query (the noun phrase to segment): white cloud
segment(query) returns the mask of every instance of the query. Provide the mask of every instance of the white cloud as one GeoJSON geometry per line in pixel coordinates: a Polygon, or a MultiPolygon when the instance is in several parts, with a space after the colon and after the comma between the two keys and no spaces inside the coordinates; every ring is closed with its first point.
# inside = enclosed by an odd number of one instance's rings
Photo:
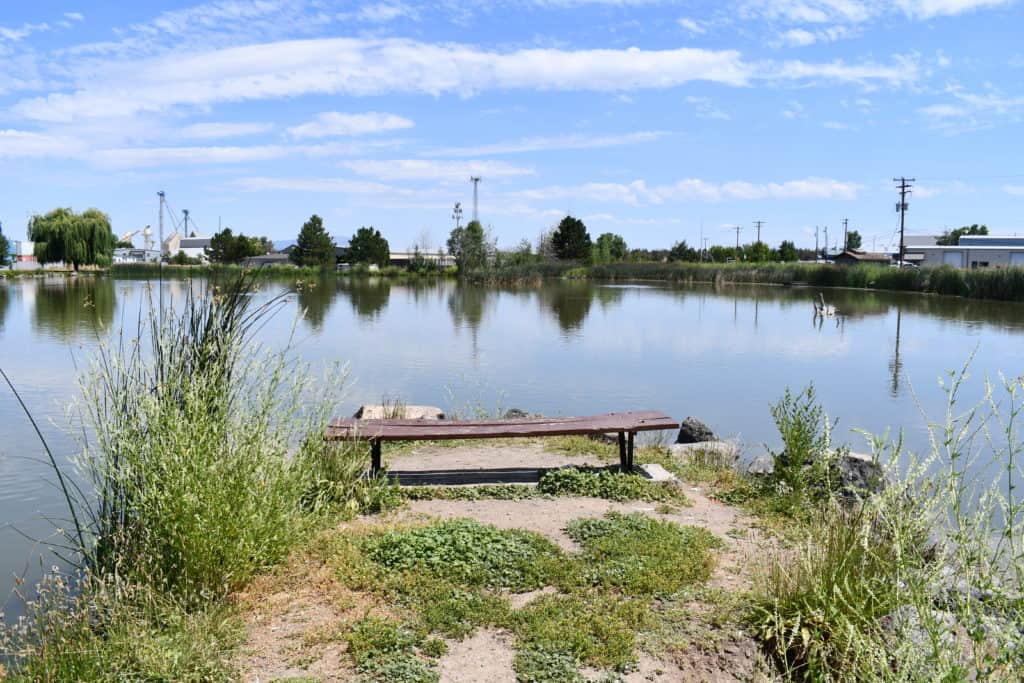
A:
{"type": "Polygon", "coordinates": [[[288,133],[295,138],[316,138],[340,136],[355,136],[410,128],[414,127],[414,122],[406,118],[394,114],[374,112],[354,114],[338,112],[325,112],[318,115],[314,120],[288,129],[288,133]]]}
{"type": "Polygon", "coordinates": [[[25,23],[17,28],[8,28],[0,25],[0,39],[12,41],[19,41],[34,33],[44,32],[51,29],[50,25],[46,23],[25,23]]]}
{"type": "Polygon", "coordinates": [[[361,7],[355,15],[358,20],[373,23],[384,23],[392,21],[401,17],[407,17],[414,18],[418,15],[415,10],[404,3],[396,2],[381,2],[379,3],[369,4],[361,7]]]}
{"type": "Polygon", "coordinates": [[[717,183],[695,178],[684,179],[667,185],[650,186],[645,180],[636,180],[629,183],[590,183],[574,186],[552,186],[514,192],[513,196],[526,200],[545,201],[566,199],[587,199],[598,202],[613,202],[637,205],[642,203],[657,204],[686,201],[755,200],[774,199],[851,200],[856,199],[862,187],[855,183],[825,178],[810,177],[805,179],[770,183],[753,183],[745,181],[733,181],[717,183]]]}
{"type": "Polygon", "coordinates": [[[691,18],[685,17],[680,17],[676,22],[684,29],[695,35],[704,35],[708,30],[699,22],[691,18]]]}
{"type": "Polygon", "coordinates": [[[935,118],[950,118],[967,116],[969,112],[965,107],[947,104],[938,104],[921,107],[918,111],[927,116],[935,118]]]}
{"type": "Polygon", "coordinates": [[[951,16],[980,9],[996,7],[1008,4],[1014,0],[896,0],[896,6],[903,10],[909,16],[921,19],[928,19],[940,16],[951,16]]]}
{"type": "Polygon", "coordinates": [[[358,174],[386,180],[466,180],[471,176],[481,176],[485,178],[522,176],[535,174],[535,169],[517,166],[497,161],[438,161],[418,159],[395,159],[393,160],[351,160],[341,162],[343,166],[358,174]]]}
{"type": "Polygon", "coordinates": [[[115,168],[132,168],[174,164],[183,165],[227,164],[270,160],[281,158],[289,154],[290,150],[286,147],[274,145],[264,146],[162,147],[104,149],[90,154],[91,161],[100,166],[115,168]]]}
{"type": "Polygon", "coordinates": [[[826,121],[822,124],[824,128],[832,130],[847,130],[851,127],[848,124],[836,121],[826,121]]]}
{"type": "Polygon", "coordinates": [[[805,46],[810,45],[816,42],[816,37],[814,33],[803,29],[792,29],[783,33],[780,37],[781,43],[792,46],[805,46]]]}
{"type": "Polygon", "coordinates": [[[63,16],[67,19],[73,21],[77,22],[81,22],[85,19],[84,15],[78,12],[65,12],[63,16]]]}
{"type": "Polygon", "coordinates": [[[257,122],[249,123],[242,122],[238,123],[222,122],[205,122],[190,125],[183,128],[179,131],[179,136],[184,139],[217,139],[255,135],[267,132],[273,129],[274,125],[270,123],[261,123],[257,122]]]}
{"type": "Polygon", "coordinates": [[[236,180],[233,184],[241,190],[251,192],[258,192],[271,190],[319,193],[380,194],[408,195],[415,194],[411,191],[380,183],[339,178],[283,178],[261,177],[248,177],[236,180]]]}
{"type": "Polygon", "coordinates": [[[715,107],[711,99],[707,97],[689,96],[686,99],[687,103],[694,105],[698,117],[704,119],[729,120],[730,116],[726,112],[722,111],[715,107]]]}
{"type": "Polygon", "coordinates": [[[800,103],[796,101],[790,101],[787,106],[782,112],[782,117],[789,119],[800,119],[807,118],[807,115],[804,106],[800,103]]]}
{"type": "Polygon", "coordinates": [[[812,79],[845,82],[882,81],[897,85],[911,81],[918,75],[915,62],[903,58],[893,65],[832,63],[817,64],[800,61],[745,63],[738,51],[683,48],[665,50],[617,49],[566,50],[554,49],[523,49],[510,52],[490,51],[467,45],[426,43],[401,39],[327,38],[273,42],[182,54],[172,52],[154,59],[108,62],[91,67],[74,92],[59,92],[18,102],[10,109],[15,115],[42,121],[68,121],[99,117],[124,117],[146,112],[158,112],[181,106],[204,107],[215,103],[328,94],[363,96],[399,93],[470,96],[483,90],[594,91],[612,92],[672,88],[693,81],[707,81],[734,86],[748,85],[753,79],[800,81],[812,79]]]}
{"type": "Polygon", "coordinates": [[[33,132],[9,129],[5,130],[0,129],[0,158],[10,159],[15,158],[72,157],[81,152],[85,147],[79,141],[72,139],[33,132]]]}
{"type": "Polygon", "coordinates": [[[571,135],[552,137],[541,137],[525,138],[520,140],[464,147],[455,147],[433,150],[423,153],[427,157],[464,157],[524,153],[542,151],[604,148],[657,141],[668,134],[662,131],[637,131],[624,134],[599,136],[571,135]]]}
{"type": "Polygon", "coordinates": [[[1014,196],[1024,196],[1024,185],[1004,185],[1002,188],[1003,191],[1008,194],[1014,196]]]}

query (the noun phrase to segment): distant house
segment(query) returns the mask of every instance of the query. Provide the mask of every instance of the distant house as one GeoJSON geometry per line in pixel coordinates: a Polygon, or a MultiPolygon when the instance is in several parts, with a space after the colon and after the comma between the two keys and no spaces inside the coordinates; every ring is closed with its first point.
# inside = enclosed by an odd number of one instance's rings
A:
{"type": "Polygon", "coordinates": [[[173,256],[182,251],[187,257],[200,259],[204,261],[207,261],[206,249],[210,247],[211,239],[203,237],[198,237],[193,233],[193,237],[181,238],[178,247],[178,251],[170,255],[173,256]]]}
{"type": "MultiPolygon", "coordinates": [[[[442,268],[450,267],[455,265],[455,257],[445,253],[419,252],[419,255],[425,262],[435,264],[442,268]]],[[[389,264],[393,266],[408,267],[416,257],[417,252],[396,252],[392,251],[389,255],[389,264]]]]}
{"type": "Polygon", "coordinates": [[[157,263],[161,254],[156,249],[116,248],[113,253],[113,263],[157,263]]]}
{"type": "Polygon", "coordinates": [[[938,245],[910,246],[905,247],[906,261],[917,262],[924,266],[949,265],[959,268],[977,268],[1019,266],[1024,266],[1024,237],[1013,236],[977,235],[964,235],[959,238],[957,245],[943,246],[938,245]]]}
{"type": "Polygon", "coordinates": [[[867,263],[881,265],[890,265],[892,261],[891,256],[886,253],[866,252],[848,249],[832,257],[834,263],[840,265],[853,265],[867,263]]]}

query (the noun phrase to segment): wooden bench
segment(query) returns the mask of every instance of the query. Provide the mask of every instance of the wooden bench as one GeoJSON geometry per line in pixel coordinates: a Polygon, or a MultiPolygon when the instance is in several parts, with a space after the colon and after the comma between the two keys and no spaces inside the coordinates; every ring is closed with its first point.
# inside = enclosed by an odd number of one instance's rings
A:
{"type": "Polygon", "coordinates": [[[592,435],[617,433],[620,457],[620,470],[632,471],[635,434],[642,431],[676,429],[680,426],[672,417],[656,411],[616,413],[585,417],[537,418],[493,420],[471,420],[345,419],[337,419],[330,422],[325,433],[326,440],[362,440],[371,443],[371,475],[377,475],[381,469],[381,444],[386,441],[431,441],[465,439],[524,438],[571,435],[592,435]]]}

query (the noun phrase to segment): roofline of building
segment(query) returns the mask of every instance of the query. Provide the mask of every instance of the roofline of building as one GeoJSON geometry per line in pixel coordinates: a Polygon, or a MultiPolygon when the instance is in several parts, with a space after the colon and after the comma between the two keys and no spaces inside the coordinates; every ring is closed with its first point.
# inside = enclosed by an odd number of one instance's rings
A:
{"type": "Polygon", "coordinates": [[[905,250],[933,250],[937,251],[948,250],[1001,250],[1024,251],[1024,244],[1019,245],[994,245],[990,246],[980,245],[933,245],[911,246],[905,247],[905,250]]]}

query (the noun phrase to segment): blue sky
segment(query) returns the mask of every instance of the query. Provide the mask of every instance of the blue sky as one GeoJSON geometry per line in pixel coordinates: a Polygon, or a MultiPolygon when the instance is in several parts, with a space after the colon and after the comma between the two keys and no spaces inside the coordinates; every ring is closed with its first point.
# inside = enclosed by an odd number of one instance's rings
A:
{"type": "Polygon", "coordinates": [[[346,235],[361,225],[378,226],[396,250],[418,243],[437,248],[448,234],[453,202],[471,205],[470,175],[480,175],[480,215],[504,247],[536,236],[568,212],[583,218],[592,232],[617,231],[633,246],[668,246],[679,239],[733,244],[731,225],[742,225],[741,241],[753,240],[752,220],[766,220],[761,237],[772,245],[785,238],[813,247],[815,225],[827,226],[834,239],[844,217],[880,250],[891,241],[897,224],[893,175],[917,178],[907,225],[914,234],[983,221],[997,233],[1024,233],[1024,43],[1024,3],[1009,0],[721,0],[717,2],[610,0],[371,1],[298,0],[136,1],[5,2],[0,12],[0,217],[6,234],[22,238],[27,215],[60,206],[108,211],[118,234],[157,223],[157,190],[163,190],[176,213],[187,208],[204,234],[223,226],[276,239],[293,237],[310,213],[319,213],[332,233],[346,235]]]}

